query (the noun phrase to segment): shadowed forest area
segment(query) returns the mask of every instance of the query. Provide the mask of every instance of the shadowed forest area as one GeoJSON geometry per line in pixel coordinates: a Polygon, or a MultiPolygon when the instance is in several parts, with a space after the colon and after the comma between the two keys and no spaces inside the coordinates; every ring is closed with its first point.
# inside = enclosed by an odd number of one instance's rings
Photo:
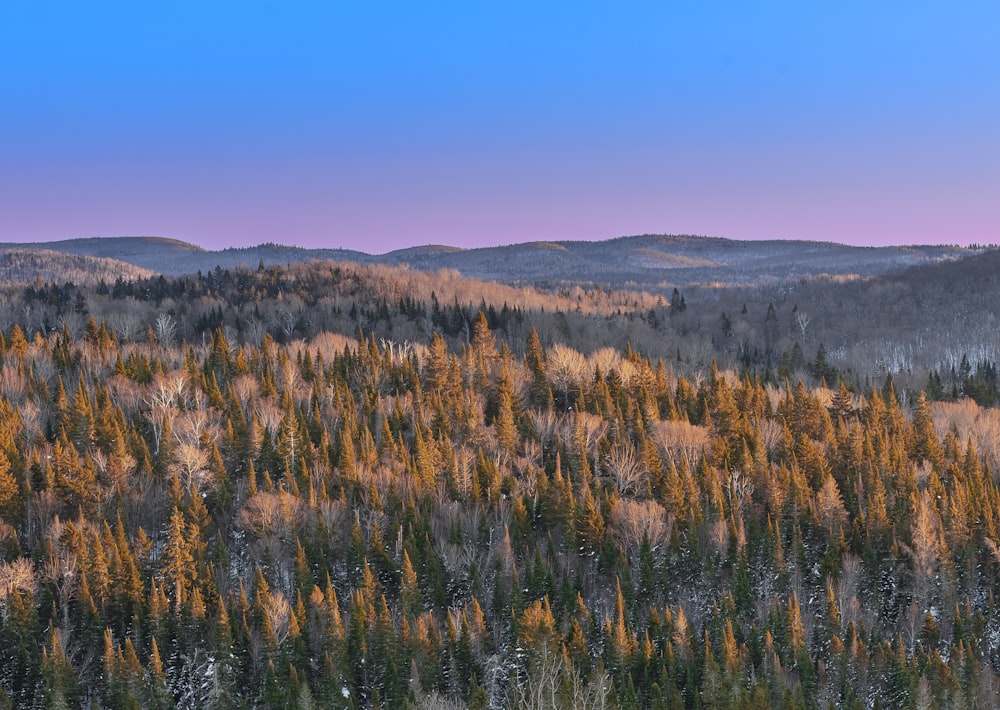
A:
{"type": "Polygon", "coordinates": [[[819,279],[756,288],[696,287],[652,293],[598,287],[520,288],[461,278],[457,272],[323,262],[207,272],[187,277],[118,277],[84,285],[35,281],[0,294],[0,707],[219,708],[989,708],[1000,695],[1000,489],[1000,414],[997,405],[996,251],[870,279],[819,279]]]}

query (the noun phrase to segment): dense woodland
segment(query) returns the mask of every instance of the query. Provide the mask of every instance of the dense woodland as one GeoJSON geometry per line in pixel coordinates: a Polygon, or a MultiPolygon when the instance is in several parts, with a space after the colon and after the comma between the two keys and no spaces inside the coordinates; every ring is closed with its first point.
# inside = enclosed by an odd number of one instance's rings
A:
{"type": "Polygon", "coordinates": [[[63,253],[45,249],[0,247],[0,283],[5,287],[24,285],[38,281],[51,281],[84,283],[148,278],[152,275],[150,271],[119,260],[63,253]]]}
{"type": "Polygon", "coordinates": [[[5,294],[0,312],[0,707],[461,708],[990,708],[1000,694],[1000,489],[1000,412],[993,409],[997,371],[988,359],[873,378],[827,356],[799,305],[787,299],[720,313],[718,298],[570,289],[546,293],[400,269],[325,264],[98,283],[89,287],[39,282],[5,294]],[[761,346],[748,354],[731,344],[740,333],[761,346]]]}

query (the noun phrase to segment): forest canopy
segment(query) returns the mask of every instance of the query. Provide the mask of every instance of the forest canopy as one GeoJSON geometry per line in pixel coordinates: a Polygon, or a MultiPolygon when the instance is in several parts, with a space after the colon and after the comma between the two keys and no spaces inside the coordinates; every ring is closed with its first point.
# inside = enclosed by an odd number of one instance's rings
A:
{"type": "Polygon", "coordinates": [[[761,708],[991,707],[1000,691],[1000,613],[993,593],[1000,582],[1000,413],[995,408],[996,367],[987,360],[874,378],[837,359],[810,335],[821,312],[780,301],[724,310],[706,291],[669,296],[594,288],[547,292],[460,279],[457,273],[318,263],[88,284],[40,282],[5,293],[0,312],[0,706],[356,708],[415,707],[761,708]]]}

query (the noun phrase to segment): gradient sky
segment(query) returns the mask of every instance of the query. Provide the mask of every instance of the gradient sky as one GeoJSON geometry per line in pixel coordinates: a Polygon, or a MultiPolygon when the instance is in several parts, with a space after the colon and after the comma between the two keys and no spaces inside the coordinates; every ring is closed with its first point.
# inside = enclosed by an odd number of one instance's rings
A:
{"type": "Polygon", "coordinates": [[[1000,2],[758,2],[709,0],[642,2],[346,1],[138,2],[4,0],[0,5],[0,241],[21,241],[116,235],[165,235],[213,247],[274,242],[380,251],[426,243],[472,246],[538,240],[605,238],[638,233],[686,233],[745,238],[817,239],[858,244],[999,242],[1000,233],[1000,2]]]}

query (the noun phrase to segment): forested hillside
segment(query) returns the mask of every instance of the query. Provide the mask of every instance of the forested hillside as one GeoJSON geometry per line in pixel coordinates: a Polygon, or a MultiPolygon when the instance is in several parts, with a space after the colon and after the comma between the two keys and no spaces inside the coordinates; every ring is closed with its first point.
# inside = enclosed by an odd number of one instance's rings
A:
{"type": "Polygon", "coordinates": [[[319,264],[73,285],[36,283],[5,293],[0,314],[0,707],[495,708],[988,708],[1000,694],[1000,489],[1000,412],[955,392],[897,392],[890,377],[869,383],[828,363],[798,303],[778,302],[759,314],[765,354],[745,358],[729,343],[757,313],[721,311],[718,300],[580,288],[547,293],[401,269],[319,264]]]}
{"type": "Polygon", "coordinates": [[[43,248],[64,253],[119,259],[166,275],[183,275],[216,267],[237,268],[262,262],[271,267],[315,259],[375,265],[404,265],[428,271],[453,268],[464,276],[523,285],[546,284],[551,287],[582,285],[621,288],[631,285],[655,291],[665,283],[684,286],[705,283],[752,285],[777,284],[820,275],[867,277],[914,265],[945,263],[983,251],[983,246],[934,245],[860,247],[834,243],[791,240],[746,241],[704,236],[650,234],[594,241],[531,242],[469,249],[429,244],[376,255],[346,248],[303,248],[273,243],[211,251],[179,240],[157,237],[83,238],[44,243],[0,244],[0,248],[27,250],[43,248]]]}
{"type": "Polygon", "coordinates": [[[151,277],[153,272],[126,262],[110,258],[71,254],[43,249],[0,248],[0,284],[7,287],[32,283],[54,281],[93,284],[102,280],[112,282],[119,279],[129,280],[151,277]]]}

